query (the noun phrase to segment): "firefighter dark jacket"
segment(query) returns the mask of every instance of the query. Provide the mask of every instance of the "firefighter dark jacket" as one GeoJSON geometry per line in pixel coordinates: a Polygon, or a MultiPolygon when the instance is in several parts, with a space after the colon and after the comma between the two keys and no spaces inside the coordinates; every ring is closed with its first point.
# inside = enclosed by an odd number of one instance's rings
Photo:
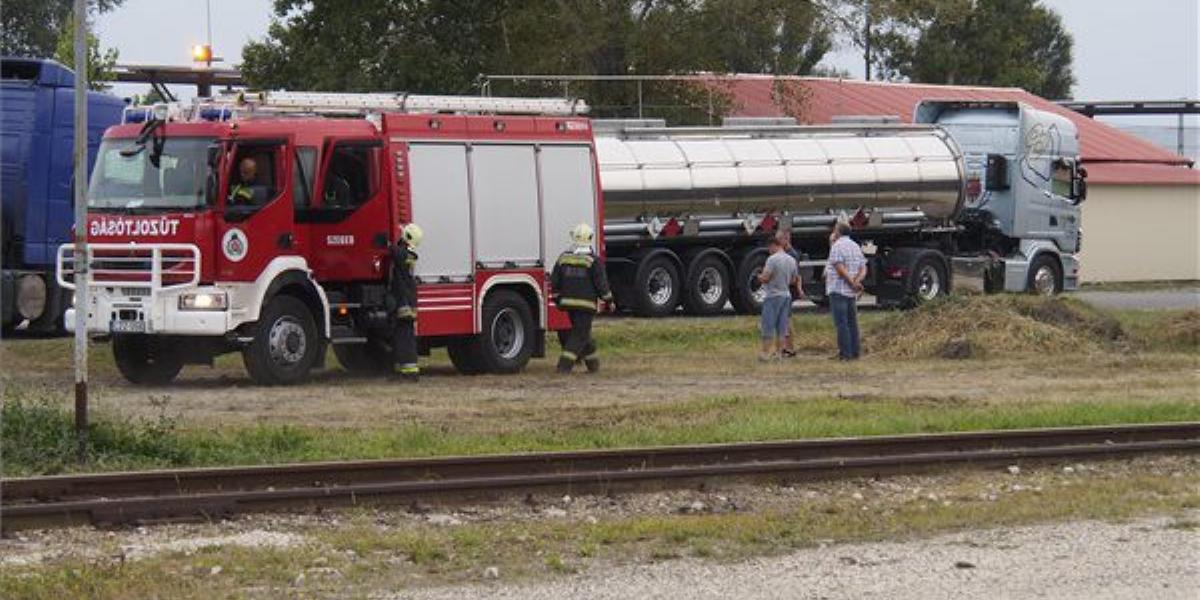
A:
{"type": "Polygon", "coordinates": [[[551,275],[551,289],[558,307],[565,310],[583,310],[595,312],[597,308],[597,299],[612,302],[612,294],[605,273],[603,261],[592,253],[566,252],[558,258],[551,275]]]}
{"type": "Polygon", "coordinates": [[[413,271],[418,255],[403,244],[396,244],[390,247],[390,271],[388,281],[387,307],[390,314],[398,318],[415,318],[417,303],[417,286],[413,271]]]}

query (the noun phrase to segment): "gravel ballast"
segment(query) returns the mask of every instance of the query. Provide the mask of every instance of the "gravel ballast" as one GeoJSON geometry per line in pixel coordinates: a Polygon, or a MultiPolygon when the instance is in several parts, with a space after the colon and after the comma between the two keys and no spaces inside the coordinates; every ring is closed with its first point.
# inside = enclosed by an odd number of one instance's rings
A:
{"type": "Polygon", "coordinates": [[[450,587],[394,594],[388,598],[411,600],[506,598],[531,600],[571,598],[712,599],[798,599],[885,598],[893,600],[934,600],[1054,598],[1192,600],[1200,596],[1200,534],[1196,528],[1199,511],[1182,518],[1143,519],[1123,524],[1084,522],[958,533],[919,541],[836,545],[802,550],[791,554],[727,564],[689,559],[604,569],[536,584],[490,584],[450,587]]]}

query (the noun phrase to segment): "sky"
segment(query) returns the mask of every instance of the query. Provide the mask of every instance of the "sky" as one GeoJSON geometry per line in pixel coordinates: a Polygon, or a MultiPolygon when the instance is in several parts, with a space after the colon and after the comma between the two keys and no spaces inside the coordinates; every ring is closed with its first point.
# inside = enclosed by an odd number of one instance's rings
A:
{"type": "MultiPolygon", "coordinates": [[[[1200,0],[1043,0],[1043,4],[1059,12],[1074,39],[1076,85],[1073,97],[1088,100],[1167,99],[1200,97],[1200,0]]],[[[125,0],[121,7],[100,17],[96,25],[102,46],[118,48],[120,63],[167,64],[189,65],[191,45],[205,40],[205,0],[125,0]]],[[[239,64],[244,42],[264,38],[271,21],[272,0],[211,0],[214,52],[229,64],[239,64]]],[[[855,48],[842,48],[826,57],[825,63],[849,71],[853,77],[863,77],[861,53],[855,48]]],[[[144,93],[144,85],[121,85],[115,91],[120,95],[144,93]]]]}

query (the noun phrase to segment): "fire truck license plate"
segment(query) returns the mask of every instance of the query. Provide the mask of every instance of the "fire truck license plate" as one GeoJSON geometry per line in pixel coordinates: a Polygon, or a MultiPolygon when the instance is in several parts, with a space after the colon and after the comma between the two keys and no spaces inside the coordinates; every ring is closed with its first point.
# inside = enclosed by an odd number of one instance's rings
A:
{"type": "Polygon", "coordinates": [[[110,331],[113,333],[145,333],[146,329],[145,321],[125,321],[115,320],[110,322],[110,331]]]}

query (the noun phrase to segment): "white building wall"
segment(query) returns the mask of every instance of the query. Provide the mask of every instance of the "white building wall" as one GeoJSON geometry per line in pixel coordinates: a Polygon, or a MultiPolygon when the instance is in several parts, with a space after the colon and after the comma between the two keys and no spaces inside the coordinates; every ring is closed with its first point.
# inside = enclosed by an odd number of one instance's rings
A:
{"type": "Polygon", "coordinates": [[[1177,280],[1200,280],[1200,186],[1180,185],[1114,185],[1092,184],[1082,210],[1083,246],[1081,257],[1081,282],[1097,282],[1177,280]]]}

